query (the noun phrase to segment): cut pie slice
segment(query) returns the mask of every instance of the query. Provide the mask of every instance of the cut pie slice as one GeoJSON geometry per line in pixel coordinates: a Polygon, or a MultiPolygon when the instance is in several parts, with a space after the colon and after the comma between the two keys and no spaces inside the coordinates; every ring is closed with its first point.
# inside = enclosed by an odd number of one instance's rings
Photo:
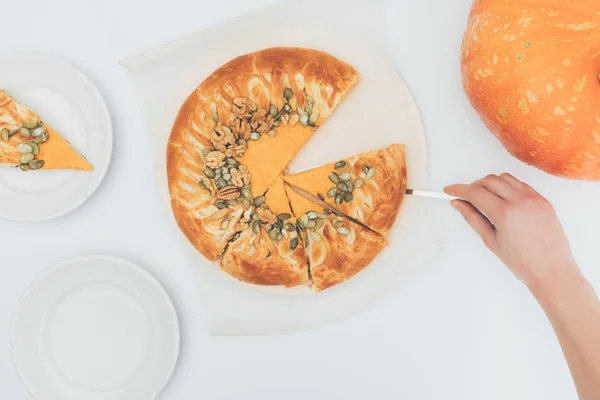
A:
{"type": "Polygon", "coordinates": [[[263,204],[255,208],[250,221],[241,221],[237,227],[241,232],[235,235],[221,259],[221,268],[241,281],[262,285],[282,285],[290,287],[309,283],[308,265],[303,245],[299,240],[296,228],[296,221],[292,214],[287,198],[281,175],[274,183],[267,193],[263,204]]]}
{"type": "Polygon", "coordinates": [[[5,92],[0,89],[0,166],[21,167],[22,170],[53,169],[65,169],[93,171],[91,164],[54,130],[42,121],[35,113],[16,101],[5,92]]]}
{"type": "Polygon", "coordinates": [[[345,281],[359,272],[368,265],[382,250],[388,243],[384,237],[362,226],[322,208],[316,203],[300,195],[286,185],[286,191],[294,214],[298,220],[298,226],[308,257],[313,286],[319,291],[326,289],[345,281]]]}
{"type": "Polygon", "coordinates": [[[385,236],[393,224],[404,197],[407,185],[407,175],[404,145],[395,144],[386,148],[368,152],[350,158],[285,177],[287,183],[323,200],[340,212],[353,218],[373,230],[385,236]]]}
{"type": "Polygon", "coordinates": [[[324,52],[301,48],[272,48],[241,56],[232,60],[215,71],[191,94],[181,108],[172,131],[172,136],[179,135],[182,130],[194,131],[210,140],[215,149],[230,157],[238,157],[240,162],[247,168],[252,178],[251,192],[254,198],[263,195],[317,128],[326,120],[359,80],[359,73],[344,62],[324,52]]]}

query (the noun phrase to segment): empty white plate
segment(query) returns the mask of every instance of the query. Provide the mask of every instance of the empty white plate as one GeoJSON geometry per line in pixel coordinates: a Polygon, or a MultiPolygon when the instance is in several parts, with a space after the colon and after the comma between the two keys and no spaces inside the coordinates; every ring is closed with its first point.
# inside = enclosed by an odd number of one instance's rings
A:
{"type": "Polygon", "coordinates": [[[0,217],[12,220],[33,222],[54,219],[74,210],[84,203],[97,189],[104,177],[110,162],[112,150],[112,126],[109,112],[102,96],[96,87],[85,75],[69,64],[47,56],[18,54],[0,57],[0,87],[17,100],[38,114],[42,120],[54,128],[78,150],[95,168],[94,172],[59,170],[53,171],[42,170],[26,173],[17,168],[0,167],[0,217]]]}
{"type": "Polygon", "coordinates": [[[41,275],[25,293],[15,312],[11,335],[13,361],[19,376],[26,387],[36,398],[46,400],[139,400],[154,399],[170,379],[178,358],[180,338],[177,315],[169,296],[155,278],[141,268],[125,260],[107,256],[94,256],[74,259],[58,264],[41,275]]]}

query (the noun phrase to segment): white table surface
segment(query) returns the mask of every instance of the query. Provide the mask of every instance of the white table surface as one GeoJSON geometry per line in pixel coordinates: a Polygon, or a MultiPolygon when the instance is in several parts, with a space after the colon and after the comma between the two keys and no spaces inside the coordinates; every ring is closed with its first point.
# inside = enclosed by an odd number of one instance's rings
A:
{"type": "MultiPolygon", "coordinates": [[[[0,53],[37,52],[60,56],[78,66],[92,78],[106,98],[113,118],[115,141],[113,163],[101,188],[81,209],[61,219],[43,224],[22,224],[0,221],[0,398],[14,400],[30,399],[11,365],[9,335],[12,313],[23,291],[39,273],[62,259],[93,253],[106,253],[124,257],[145,267],[163,283],[175,302],[181,320],[182,343],[179,367],[160,399],[462,399],[559,400],[577,399],[572,381],[551,327],[530,294],[482,245],[454,211],[444,202],[432,200],[430,206],[445,208],[439,224],[447,243],[442,252],[420,272],[404,282],[372,310],[351,320],[311,332],[279,337],[207,337],[202,314],[188,269],[158,199],[150,151],[125,73],[116,61],[142,50],[271,2],[267,0],[242,0],[149,2],[141,0],[54,0],[18,0],[3,3],[3,38],[0,42],[0,53]]],[[[439,189],[450,183],[473,180],[488,173],[508,171],[533,184],[555,204],[583,269],[596,288],[600,288],[600,249],[596,227],[600,225],[600,184],[564,181],[544,174],[511,158],[485,129],[462,93],[459,66],[459,49],[471,0],[389,0],[389,23],[399,70],[414,94],[423,115],[429,142],[431,189],[439,189]]]]}

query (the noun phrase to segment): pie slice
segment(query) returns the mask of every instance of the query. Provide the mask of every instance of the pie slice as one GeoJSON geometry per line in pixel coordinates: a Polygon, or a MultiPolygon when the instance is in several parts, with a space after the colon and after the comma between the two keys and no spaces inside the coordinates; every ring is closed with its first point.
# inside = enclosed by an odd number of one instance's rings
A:
{"type": "Polygon", "coordinates": [[[292,214],[285,191],[283,179],[280,175],[266,194],[264,203],[253,212],[250,221],[241,221],[236,228],[241,232],[234,236],[221,260],[221,268],[241,281],[262,285],[283,285],[289,287],[309,283],[308,265],[303,245],[299,239],[296,227],[296,221],[292,214]]]}
{"type": "Polygon", "coordinates": [[[388,243],[384,237],[362,226],[322,208],[316,203],[300,195],[286,185],[286,191],[294,214],[297,218],[300,232],[308,257],[313,286],[318,291],[324,290],[347,280],[367,266],[382,250],[388,243]]]}
{"type": "Polygon", "coordinates": [[[65,169],[93,171],[93,168],[88,161],[54,130],[42,121],[35,113],[16,101],[5,92],[0,89],[0,166],[19,167],[23,170],[52,169],[65,169]]]}
{"type": "Polygon", "coordinates": [[[368,152],[350,158],[285,177],[287,183],[323,200],[340,212],[360,222],[371,229],[385,236],[393,224],[404,197],[407,185],[407,175],[404,145],[395,144],[386,148],[368,152]]]}
{"type": "Polygon", "coordinates": [[[191,131],[183,131],[181,135],[170,138],[167,154],[168,161],[167,170],[172,209],[179,227],[192,245],[208,259],[214,261],[222,254],[231,238],[237,233],[235,228],[247,210],[237,201],[240,192],[238,188],[234,199],[224,191],[218,190],[214,180],[209,178],[204,174],[205,162],[205,154],[209,154],[209,142],[204,138],[191,131]]]}
{"type": "Polygon", "coordinates": [[[331,114],[359,80],[359,73],[344,62],[324,52],[301,48],[271,48],[238,57],[219,68],[212,74],[190,95],[181,108],[171,133],[172,137],[181,136],[183,131],[191,131],[210,140],[216,150],[230,157],[236,157],[248,170],[252,178],[251,191],[253,198],[263,195],[298,151],[331,114]]]}

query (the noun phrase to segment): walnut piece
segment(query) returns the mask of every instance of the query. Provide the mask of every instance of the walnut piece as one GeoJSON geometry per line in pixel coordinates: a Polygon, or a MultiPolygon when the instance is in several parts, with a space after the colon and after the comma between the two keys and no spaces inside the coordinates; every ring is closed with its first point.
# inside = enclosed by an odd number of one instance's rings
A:
{"type": "Polygon", "coordinates": [[[233,101],[232,112],[239,118],[247,118],[251,117],[253,112],[257,111],[257,105],[251,100],[243,98],[235,98],[233,101]]]}
{"type": "Polygon", "coordinates": [[[222,167],[225,163],[225,158],[226,158],[225,154],[219,151],[213,151],[209,153],[208,153],[205,159],[206,164],[209,168],[214,169],[216,169],[222,167]]]}
{"type": "Polygon", "coordinates": [[[227,147],[235,144],[236,143],[234,134],[232,133],[231,129],[225,126],[217,126],[213,132],[212,132],[210,137],[211,141],[216,149],[224,153],[227,149],[227,147]]]}
{"type": "Polygon", "coordinates": [[[244,165],[241,165],[237,168],[233,168],[229,171],[232,177],[231,182],[237,187],[242,187],[250,184],[251,180],[251,177],[247,169],[244,165]]]}
{"type": "Polygon", "coordinates": [[[239,138],[243,139],[248,140],[252,131],[250,125],[246,119],[240,118],[235,118],[231,124],[231,128],[234,134],[239,138]]]}
{"type": "Polygon", "coordinates": [[[276,222],[276,217],[268,208],[264,207],[260,207],[256,209],[256,212],[260,220],[266,223],[272,224],[276,222]]]}

